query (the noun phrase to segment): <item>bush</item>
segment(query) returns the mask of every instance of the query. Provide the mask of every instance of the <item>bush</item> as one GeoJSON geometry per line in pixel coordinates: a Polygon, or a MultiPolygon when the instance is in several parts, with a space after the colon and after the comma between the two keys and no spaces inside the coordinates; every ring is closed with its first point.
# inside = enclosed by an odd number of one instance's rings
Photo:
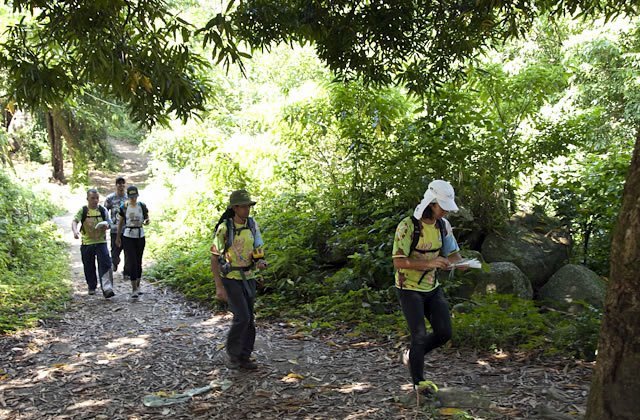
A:
{"type": "Polygon", "coordinates": [[[453,313],[453,345],[483,350],[512,349],[543,351],[547,354],[561,354],[590,359],[595,355],[601,316],[600,311],[585,305],[585,310],[576,316],[557,312],[541,312],[532,300],[525,300],[509,295],[492,294],[478,297],[469,311],[464,313],[453,313]]]}
{"type": "Polygon", "coordinates": [[[0,171],[0,274],[0,334],[35,325],[39,319],[50,318],[57,311],[61,309],[70,296],[69,262],[66,247],[59,236],[57,227],[48,220],[59,210],[50,202],[27,189],[19,186],[6,175],[0,171]]]}

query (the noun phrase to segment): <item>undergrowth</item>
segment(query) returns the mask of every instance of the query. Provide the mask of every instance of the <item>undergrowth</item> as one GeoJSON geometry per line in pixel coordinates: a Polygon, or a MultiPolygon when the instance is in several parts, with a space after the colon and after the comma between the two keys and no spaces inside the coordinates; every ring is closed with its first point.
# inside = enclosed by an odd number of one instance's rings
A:
{"type": "Polygon", "coordinates": [[[61,210],[56,207],[48,200],[19,185],[5,173],[0,170],[0,334],[34,326],[39,320],[54,317],[69,298],[71,287],[68,268],[69,264],[67,249],[59,236],[56,226],[49,220],[61,210]]]}

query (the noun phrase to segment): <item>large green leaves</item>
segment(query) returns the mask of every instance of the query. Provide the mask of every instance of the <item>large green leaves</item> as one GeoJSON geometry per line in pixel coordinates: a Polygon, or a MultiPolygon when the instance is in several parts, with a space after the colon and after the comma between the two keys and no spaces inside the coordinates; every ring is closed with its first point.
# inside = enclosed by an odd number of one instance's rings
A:
{"type": "Polygon", "coordinates": [[[342,79],[360,78],[367,83],[381,84],[402,83],[414,92],[423,93],[428,92],[461,71],[469,60],[488,47],[500,45],[504,40],[524,36],[537,17],[547,13],[556,16],[566,13],[580,16],[603,15],[609,18],[623,13],[638,14],[638,6],[630,2],[590,0],[572,1],[526,0],[516,2],[488,0],[386,0],[354,2],[347,0],[244,0],[232,11],[229,18],[235,27],[234,36],[249,43],[253,48],[263,50],[279,43],[312,43],[321,59],[342,79]]]}
{"type": "Polygon", "coordinates": [[[45,2],[29,1],[13,2],[17,10],[29,9],[33,14],[31,20],[24,19],[10,28],[0,55],[0,65],[8,71],[9,95],[21,106],[40,109],[58,106],[91,84],[106,95],[114,96],[126,104],[133,119],[149,126],[166,122],[172,113],[184,121],[202,111],[209,88],[203,71],[208,67],[206,61],[193,52],[188,42],[190,34],[194,29],[187,22],[170,14],[163,0],[120,1],[49,1],[45,2]]]}

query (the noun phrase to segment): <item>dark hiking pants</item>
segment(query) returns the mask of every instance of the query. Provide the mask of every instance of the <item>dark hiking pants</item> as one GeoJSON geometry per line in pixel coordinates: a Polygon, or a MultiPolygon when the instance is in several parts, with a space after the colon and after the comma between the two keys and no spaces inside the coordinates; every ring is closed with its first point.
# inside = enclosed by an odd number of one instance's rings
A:
{"type": "Polygon", "coordinates": [[[254,347],[256,332],[254,313],[254,305],[256,294],[256,283],[255,279],[245,280],[238,280],[221,278],[228,297],[228,304],[230,309],[233,314],[233,320],[228,334],[226,347],[228,355],[233,359],[241,360],[245,360],[249,359],[254,347]]]}
{"type": "Polygon", "coordinates": [[[425,354],[446,343],[450,339],[452,334],[451,320],[448,303],[440,286],[431,292],[421,292],[401,289],[397,290],[400,303],[411,334],[411,345],[409,357],[409,366],[412,379],[414,384],[424,380],[424,362],[425,354]],[[427,334],[425,322],[425,316],[430,322],[433,332],[427,334]]]}
{"type": "Polygon", "coordinates": [[[96,290],[98,281],[98,278],[102,278],[104,274],[111,270],[111,260],[106,242],[104,243],[85,245],[81,245],[81,254],[83,265],[85,278],[89,290],[96,290]],[[98,262],[98,277],[96,274],[96,265],[95,263],[96,257],[98,262]]]}
{"type": "MultiPolygon", "coordinates": [[[[116,271],[121,261],[120,257],[123,250],[123,246],[122,242],[120,248],[116,244],[117,233],[111,231],[111,255],[112,263],[114,267],[114,271],[116,271]]],[[[125,265],[123,269],[123,273],[128,276],[129,274],[128,268],[125,260],[125,265]]],[[[122,234],[120,239],[122,240],[122,234]]]]}

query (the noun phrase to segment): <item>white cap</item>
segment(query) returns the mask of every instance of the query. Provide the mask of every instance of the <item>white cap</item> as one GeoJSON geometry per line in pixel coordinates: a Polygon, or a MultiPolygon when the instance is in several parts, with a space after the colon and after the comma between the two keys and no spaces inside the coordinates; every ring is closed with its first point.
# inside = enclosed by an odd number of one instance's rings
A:
{"type": "Polygon", "coordinates": [[[414,212],[414,216],[416,219],[420,219],[425,209],[432,203],[437,202],[444,211],[455,212],[459,210],[455,202],[455,193],[453,188],[449,182],[442,180],[434,180],[429,185],[421,202],[419,203],[414,212]]]}

